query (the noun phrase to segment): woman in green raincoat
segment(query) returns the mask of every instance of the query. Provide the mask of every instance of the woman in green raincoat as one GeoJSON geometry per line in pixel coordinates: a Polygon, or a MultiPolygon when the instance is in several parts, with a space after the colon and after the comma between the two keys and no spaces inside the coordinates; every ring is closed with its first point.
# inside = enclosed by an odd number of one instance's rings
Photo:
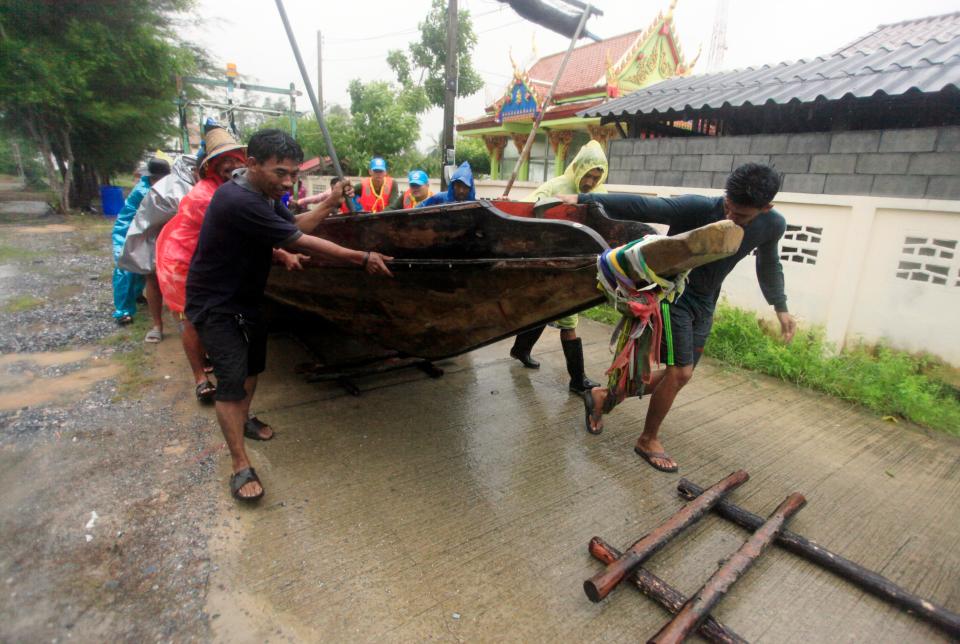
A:
{"type": "MultiPolygon", "coordinates": [[[[544,183],[522,201],[532,202],[562,194],[590,193],[607,193],[604,183],[608,172],[608,163],[603,149],[599,142],[592,140],[580,149],[563,174],[544,183]]],[[[585,376],[582,342],[577,336],[578,315],[574,314],[560,319],[550,325],[560,328],[561,342],[570,379],[569,390],[578,394],[600,385],[585,376]]],[[[539,369],[539,363],[529,354],[545,328],[541,326],[518,334],[510,354],[528,368],[539,369]]]]}

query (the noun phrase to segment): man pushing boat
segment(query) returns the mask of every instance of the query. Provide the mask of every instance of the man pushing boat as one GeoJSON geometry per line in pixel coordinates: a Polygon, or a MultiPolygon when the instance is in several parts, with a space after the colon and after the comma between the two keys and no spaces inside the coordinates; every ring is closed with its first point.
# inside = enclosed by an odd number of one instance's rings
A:
{"type": "MultiPolygon", "coordinates": [[[[715,222],[730,221],[742,229],[742,240],[733,254],[692,269],[685,284],[664,280],[658,301],[653,302],[639,291],[635,302],[626,302],[635,313],[646,315],[653,323],[662,318],[662,339],[659,345],[659,360],[667,366],[635,382],[622,345],[610,371],[611,377],[606,387],[596,387],[584,394],[586,431],[597,434],[603,430],[603,416],[629,395],[650,391],[651,395],[644,428],[635,445],[635,452],[657,470],[676,472],[679,465],[665,451],[658,437],[660,428],[678,393],[691,379],[710,332],[723,281],[741,259],[756,250],[756,273],[761,290],[768,303],[774,307],[785,343],[792,339],[797,324],[788,310],[778,244],[786,228],[784,217],[774,210],[772,202],[781,185],[781,176],[768,166],[749,163],[736,168],[727,179],[724,196],[710,197],[695,195],[661,198],[621,194],[594,194],[567,195],[561,198],[568,203],[598,203],[613,217],[669,225],[668,236],[678,235],[715,222]],[[659,305],[659,311],[650,309],[650,304],[659,305]]],[[[656,275],[638,275],[635,268],[646,269],[641,247],[623,248],[600,257],[601,284],[609,291],[633,280],[656,282],[656,275]]]]}
{"type": "Polygon", "coordinates": [[[293,216],[279,200],[295,184],[304,153],[295,140],[283,131],[262,130],[250,137],[244,169],[215,191],[204,218],[196,250],[190,265],[186,287],[186,315],[195,327],[212,362],[217,381],[215,400],[217,417],[232,459],[231,493],[237,500],[254,501],[262,497],[265,491],[244,449],[244,427],[259,374],[265,369],[266,331],[261,312],[263,294],[270,270],[273,247],[315,255],[324,260],[355,265],[370,274],[392,276],[384,261],[393,258],[371,251],[352,250],[307,233],[338,208],[343,197],[352,197],[352,187],[344,181],[334,189],[330,199],[305,214],[293,216]]]}

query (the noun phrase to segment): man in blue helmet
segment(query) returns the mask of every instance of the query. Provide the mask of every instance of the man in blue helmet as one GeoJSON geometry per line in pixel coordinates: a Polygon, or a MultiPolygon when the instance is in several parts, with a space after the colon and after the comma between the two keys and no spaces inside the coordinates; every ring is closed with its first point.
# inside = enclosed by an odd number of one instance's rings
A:
{"type": "Polygon", "coordinates": [[[471,168],[469,162],[464,161],[452,175],[446,193],[439,193],[432,196],[421,203],[418,207],[434,205],[455,202],[468,201],[472,201],[476,199],[475,187],[471,168]]]}
{"type": "Polygon", "coordinates": [[[411,209],[416,207],[433,194],[430,190],[428,174],[422,170],[413,170],[408,173],[408,180],[409,188],[403,193],[402,204],[402,209],[411,209]]]}
{"type": "Polygon", "coordinates": [[[387,165],[383,157],[372,157],[369,167],[369,176],[354,186],[354,191],[364,212],[373,213],[401,208],[401,199],[398,185],[391,176],[387,175],[387,165]]]}

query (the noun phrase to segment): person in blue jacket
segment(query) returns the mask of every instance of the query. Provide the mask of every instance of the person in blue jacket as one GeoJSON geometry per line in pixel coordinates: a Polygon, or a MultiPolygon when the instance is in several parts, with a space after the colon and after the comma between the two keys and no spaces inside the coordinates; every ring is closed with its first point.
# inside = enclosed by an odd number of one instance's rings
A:
{"type": "Polygon", "coordinates": [[[117,215],[112,231],[112,242],[114,263],[113,280],[113,294],[115,309],[112,317],[121,325],[130,324],[136,311],[136,300],[145,287],[145,279],[143,275],[120,269],[117,263],[122,253],[128,231],[142,201],[149,191],[151,186],[171,171],[169,163],[163,159],[151,158],[147,165],[147,172],[142,175],[127,198],[123,207],[117,215]]]}
{"type": "Polygon", "coordinates": [[[454,202],[471,201],[476,199],[476,195],[472,171],[469,162],[465,161],[456,169],[452,176],[446,193],[438,193],[426,199],[417,206],[419,208],[427,206],[435,205],[454,202]]]}

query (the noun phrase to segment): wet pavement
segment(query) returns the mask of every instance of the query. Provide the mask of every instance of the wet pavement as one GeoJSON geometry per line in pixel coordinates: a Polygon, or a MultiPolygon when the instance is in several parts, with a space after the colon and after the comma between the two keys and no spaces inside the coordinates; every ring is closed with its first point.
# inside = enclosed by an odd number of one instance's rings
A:
{"type": "MultiPolygon", "coordinates": [[[[268,493],[258,507],[237,506],[227,495],[228,462],[211,409],[197,406],[174,327],[158,347],[141,346],[142,327],[119,333],[109,320],[109,235],[103,227],[28,234],[0,226],[0,247],[26,237],[38,254],[0,261],[0,305],[26,293],[46,302],[24,311],[0,311],[0,401],[35,398],[0,413],[0,640],[347,641],[635,641],[655,634],[668,615],[630,587],[620,587],[598,605],[585,599],[581,582],[600,569],[585,550],[593,534],[623,548],[681,508],[675,485],[681,475],[705,486],[742,467],[752,476],[731,498],[764,516],[792,491],[801,491],[810,501],[790,527],[934,601],[960,611],[960,439],[882,420],[845,403],[707,361],[680,396],[663,429],[664,444],[681,465],[680,475],[657,473],[632,453],[647,401],[627,401],[610,416],[600,437],[584,433],[582,403],[568,392],[558,334],[549,328],[534,350],[542,369],[523,370],[503,342],[439,364],[447,373],[436,381],[415,370],[359,379],[360,398],[349,396],[334,384],[310,384],[293,371],[310,356],[294,338],[271,337],[268,371],[262,378],[253,410],[278,431],[274,441],[250,443],[248,450],[268,493]],[[79,380],[81,373],[91,380],[63,392],[53,383],[79,380]],[[118,373],[95,372],[102,363],[123,369],[118,373]]],[[[715,614],[749,641],[944,641],[941,633],[780,549],[772,548],[723,601],[715,614]]],[[[649,568],[690,595],[747,534],[710,515],[652,558],[649,568]]],[[[582,320],[589,375],[598,378],[608,362],[608,327],[582,320]]]]}

